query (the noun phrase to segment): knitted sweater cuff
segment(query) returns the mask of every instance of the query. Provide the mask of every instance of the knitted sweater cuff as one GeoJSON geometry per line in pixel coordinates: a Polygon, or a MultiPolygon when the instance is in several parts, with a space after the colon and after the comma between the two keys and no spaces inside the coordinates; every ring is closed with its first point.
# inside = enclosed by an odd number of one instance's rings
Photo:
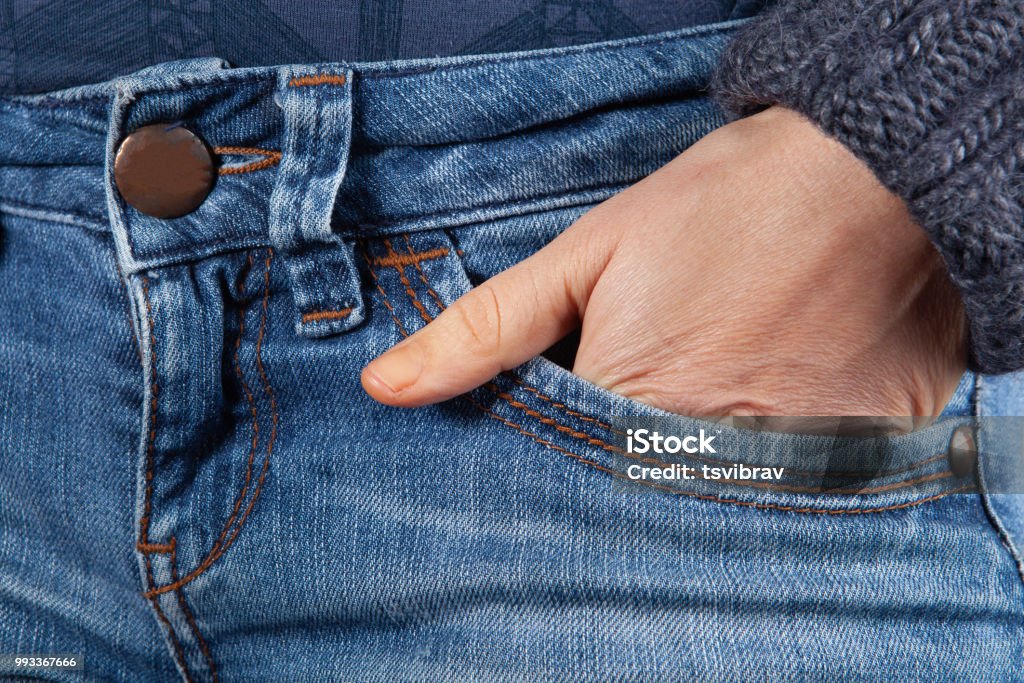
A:
{"type": "Polygon", "coordinates": [[[711,89],[730,115],[742,117],[777,103],[802,113],[864,160],[886,187],[904,199],[916,221],[927,231],[963,296],[970,325],[971,367],[982,372],[998,373],[1024,369],[1024,3],[1019,0],[783,0],[741,30],[724,55],[711,89]]]}

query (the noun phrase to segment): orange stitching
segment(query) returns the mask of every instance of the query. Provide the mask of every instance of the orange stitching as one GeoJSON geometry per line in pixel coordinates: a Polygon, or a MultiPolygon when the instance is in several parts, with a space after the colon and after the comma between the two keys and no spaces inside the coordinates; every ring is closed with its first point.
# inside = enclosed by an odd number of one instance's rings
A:
{"type": "Polygon", "coordinates": [[[264,294],[262,304],[263,311],[260,328],[255,348],[255,359],[258,372],[260,376],[264,391],[270,401],[271,413],[271,430],[268,439],[267,453],[257,485],[249,505],[232,537],[225,546],[225,550],[232,544],[237,537],[242,525],[252,509],[261,492],[266,476],[276,440],[279,418],[279,414],[276,397],[262,362],[261,352],[269,310],[270,280],[271,265],[273,257],[273,250],[268,248],[265,262],[264,283],[264,294]]]}
{"type": "MultiPolygon", "coordinates": [[[[565,413],[578,418],[586,422],[593,423],[619,435],[626,436],[626,433],[596,418],[582,414],[569,408],[564,404],[556,401],[542,393],[511,372],[502,373],[525,390],[531,393],[565,413]]],[[[865,476],[863,472],[840,472],[787,469],[787,474],[792,476],[805,477],[826,476],[838,478],[855,478],[865,476]]],[[[922,460],[891,470],[885,470],[874,474],[880,477],[906,473],[947,457],[946,453],[940,453],[922,460]]],[[[735,464],[729,461],[723,461],[694,454],[689,457],[695,460],[716,465],[735,464]]]]}
{"type": "Polygon", "coordinates": [[[441,311],[445,310],[445,306],[439,296],[430,285],[427,279],[424,271],[420,264],[421,260],[426,260],[426,258],[418,258],[434,252],[444,252],[440,255],[446,255],[449,253],[447,249],[443,248],[431,250],[417,255],[414,251],[409,236],[406,232],[403,236],[406,243],[409,256],[412,257],[412,262],[419,274],[419,277],[438,307],[441,311]]]}
{"type": "MultiPolygon", "coordinates": [[[[877,477],[886,477],[908,472],[947,457],[944,452],[896,469],[872,473],[877,477]]],[[[825,476],[839,478],[851,478],[862,477],[867,473],[861,472],[842,472],[791,470],[787,468],[787,475],[804,477],[825,476]]],[[[622,449],[582,432],[576,432],[565,425],[566,432],[577,438],[586,438],[591,445],[597,445],[613,452],[633,457],[622,449]]],[[[503,373],[520,386],[555,406],[565,408],[563,404],[557,403],[521,379],[511,373],[503,373]]],[[[687,458],[714,465],[748,464],[710,458],[696,454],[688,454],[687,458]]],[[[547,421],[552,418],[544,418],[524,405],[518,404],[521,409],[545,424],[549,424],[562,431],[560,423],[547,421]]],[[[577,413],[566,408],[564,412],[582,419],[604,425],[598,420],[577,413]]],[[[500,392],[493,382],[485,386],[495,392],[500,392]]],[[[666,465],[661,461],[639,458],[635,458],[645,462],[657,462],[666,465]]],[[[626,435],[621,431],[607,427],[618,434],[626,435]]],[[[505,393],[505,401],[514,402],[505,393]]],[[[753,467],[757,465],[747,465],[753,467]]]]}
{"type": "MultiPolygon", "coordinates": [[[[573,429],[537,412],[514,398],[506,392],[500,390],[492,381],[483,386],[490,390],[509,404],[535,419],[577,439],[610,452],[618,454],[634,460],[660,467],[664,467],[670,463],[656,459],[639,456],[585,433],[573,429]]],[[[872,488],[858,489],[835,489],[830,492],[836,494],[863,494],[877,493],[904,488],[952,476],[951,470],[922,477],[872,488]]],[[[726,479],[714,480],[720,483],[781,492],[800,493],[822,493],[822,487],[790,486],[752,481],[726,479]]],[[[700,474],[695,472],[693,476],[700,479],[706,479],[700,474]]],[[[716,463],[731,464],[724,461],[711,461],[716,463]]]]}
{"type": "MultiPolygon", "coordinates": [[[[430,260],[443,257],[449,255],[449,250],[445,248],[437,248],[418,253],[413,252],[410,246],[408,255],[402,254],[398,254],[389,248],[390,254],[385,257],[373,257],[373,265],[399,268],[411,265],[416,265],[419,269],[419,263],[426,260],[430,260]]],[[[407,241],[408,241],[408,235],[404,235],[407,241]]]]}
{"type": "Polygon", "coordinates": [[[682,490],[644,480],[634,480],[621,473],[617,472],[569,451],[541,438],[521,426],[498,415],[466,394],[464,397],[489,416],[510,427],[540,444],[617,478],[646,486],[677,495],[713,502],[760,509],[808,514],[821,514],[833,516],[865,514],[899,510],[912,507],[954,494],[970,490],[974,487],[969,485],[942,492],[925,498],[887,506],[871,508],[856,508],[838,509],[799,507],[724,498],[682,490]]]}
{"type": "Polygon", "coordinates": [[[294,77],[287,84],[292,87],[297,87],[312,86],[324,84],[343,85],[347,82],[346,75],[322,74],[294,77]]]}
{"type": "Polygon", "coordinates": [[[265,169],[280,163],[283,154],[279,151],[250,147],[219,146],[214,148],[214,152],[219,155],[257,155],[265,158],[239,166],[218,167],[218,175],[231,175],[245,173],[265,169]]]}
{"type": "Polygon", "coordinates": [[[403,337],[409,337],[408,332],[398,318],[384,290],[374,269],[372,261],[368,255],[366,246],[364,244],[363,252],[363,256],[368,266],[369,271],[378,291],[381,295],[384,304],[403,337]]]}
{"type": "MultiPolygon", "coordinates": [[[[422,304],[412,288],[411,283],[405,274],[403,265],[399,265],[392,266],[396,269],[410,299],[414,306],[419,312],[424,322],[429,323],[433,320],[422,304]]],[[[389,256],[393,258],[396,263],[402,258],[395,252],[389,239],[385,239],[384,244],[388,250],[389,256]]]]}
{"type": "MultiPolygon", "coordinates": [[[[181,590],[175,591],[179,604],[207,662],[213,682],[217,683],[218,679],[218,675],[216,665],[209,647],[207,643],[201,634],[193,614],[187,603],[181,590]]],[[[170,561],[171,577],[173,581],[177,581],[176,553],[173,545],[172,547],[170,561]]]]}
{"type": "Polygon", "coordinates": [[[306,313],[301,316],[301,321],[305,323],[322,320],[330,320],[346,318],[352,312],[353,308],[344,308],[344,309],[329,311],[318,311],[306,313]]]}
{"type": "MultiPolygon", "coordinates": [[[[200,565],[201,567],[207,559],[221,548],[227,535],[235,521],[248,492],[251,483],[255,454],[258,449],[259,423],[255,399],[242,371],[240,359],[240,350],[241,342],[245,332],[245,322],[249,305],[247,301],[239,311],[238,316],[239,329],[235,344],[233,356],[233,365],[237,379],[244,392],[252,417],[251,428],[252,436],[246,471],[242,488],[237,496],[232,510],[217,540],[200,565]]],[[[246,280],[253,265],[254,259],[251,250],[248,255],[246,266],[241,269],[237,289],[241,298],[247,298],[247,293],[243,289],[246,280]]]]}
{"type": "Polygon", "coordinates": [[[268,248],[265,262],[264,291],[262,306],[263,312],[255,349],[256,366],[262,380],[264,391],[269,399],[271,408],[271,430],[268,438],[267,451],[263,461],[261,471],[249,502],[231,534],[220,547],[214,546],[200,565],[184,577],[171,583],[148,591],[147,597],[159,595],[180,588],[204,573],[213,563],[227,551],[237,538],[261,493],[266,478],[276,439],[279,417],[276,398],[262,364],[261,352],[268,314],[270,287],[270,269],[274,251],[268,248]]]}
{"type": "Polygon", "coordinates": [[[595,424],[619,435],[626,436],[625,432],[617,429],[611,425],[596,418],[585,415],[568,408],[565,404],[558,402],[542,393],[514,374],[508,373],[509,378],[524,389],[532,393],[542,400],[546,401],[555,407],[570,415],[590,423],[595,424]]]}
{"type": "Polygon", "coordinates": [[[173,536],[170,542],[165,544],[145,543],[139,542],[136,547],[140,552],[150,554],[167,554],[175,552],[176,540],[173,536]]]}

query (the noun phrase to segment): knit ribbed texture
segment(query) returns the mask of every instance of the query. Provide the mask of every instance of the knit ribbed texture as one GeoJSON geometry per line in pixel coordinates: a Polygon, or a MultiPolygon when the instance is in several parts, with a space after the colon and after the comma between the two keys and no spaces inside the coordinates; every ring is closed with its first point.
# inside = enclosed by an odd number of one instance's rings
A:
{"type": "Polygon", "coordinates": [[[742,29],[725,55],[712,87],[719,102],[734,116],[748,115],[776,103],[801,112],[866,162],[885,186],[902,197],[943,256],[952,279],[962,293],[970,323],[972,368],[992,374],[1024,369],[1024,0],[784,0],[742,29]]]}

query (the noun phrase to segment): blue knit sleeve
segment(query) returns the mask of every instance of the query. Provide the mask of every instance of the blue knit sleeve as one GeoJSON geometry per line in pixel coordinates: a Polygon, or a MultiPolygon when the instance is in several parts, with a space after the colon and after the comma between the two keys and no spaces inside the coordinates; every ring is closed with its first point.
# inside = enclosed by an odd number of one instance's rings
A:
{"type": "Polygon", "coordinates": [[[743,116],[777,103],[800,112],[863,159],[887,188],[902,197],[944,258],[951,277],[963,295],[970,324],[972,367],[991,374],[1024,369],[1024,3],[1020,0],[783,0],[742,29],[727,51],[712,85],[717,99],[733,116],[743,116]]]}

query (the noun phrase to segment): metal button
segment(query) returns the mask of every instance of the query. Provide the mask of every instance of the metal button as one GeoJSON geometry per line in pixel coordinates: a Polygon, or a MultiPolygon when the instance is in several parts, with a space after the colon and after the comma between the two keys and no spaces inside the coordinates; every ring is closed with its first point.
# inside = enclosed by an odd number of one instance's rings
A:
{"type": "Polygon", "coordinates": [[[175,218],[190,213],[202,203],[213,187],[215,176],[212,154],[201,138],[180,124],[161,123],[142,127],[129,134],[121,143],[114,160],[114,180],[121,195],[128,204],[144,214],[158,218],[175,218]]]}
{"type": "Polygon", "coordinates": [[[973,427],[969,425],[962,425],[953,432],[948,448],[947,455],[950,467],[955,476],[964,477],[973,473],[977,459],[977,451],[976,440],[973,427]]]}

